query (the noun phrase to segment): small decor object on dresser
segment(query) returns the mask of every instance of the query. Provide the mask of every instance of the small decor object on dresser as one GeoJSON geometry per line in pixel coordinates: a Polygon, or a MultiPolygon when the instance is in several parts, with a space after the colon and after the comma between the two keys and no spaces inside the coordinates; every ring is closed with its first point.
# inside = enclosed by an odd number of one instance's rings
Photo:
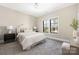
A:
{"type": "Polygon", "coordinates": [[[16,37],[16,34],[14,33],[10,33],[8,34],[4,34],[4,43],[14,42],[16,37]]]}

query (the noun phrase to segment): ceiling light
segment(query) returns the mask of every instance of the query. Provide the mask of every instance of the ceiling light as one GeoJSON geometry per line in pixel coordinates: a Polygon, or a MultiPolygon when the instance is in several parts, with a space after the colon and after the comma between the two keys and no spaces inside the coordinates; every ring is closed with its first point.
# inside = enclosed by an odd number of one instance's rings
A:
{"type": "Polygon", "coordinates": [[[39,4],[38,3],[34,3],[34,8],[38,8],[39,6],[39,4]]]}

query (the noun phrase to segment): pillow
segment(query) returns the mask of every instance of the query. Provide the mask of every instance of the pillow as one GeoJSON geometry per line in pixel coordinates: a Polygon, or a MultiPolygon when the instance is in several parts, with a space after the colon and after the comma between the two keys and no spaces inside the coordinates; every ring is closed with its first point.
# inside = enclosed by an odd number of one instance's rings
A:
{"type": "Polygon", "coordinates": [[[22,28],[21,27],[20,32],[24,32],[24,29],[22,28]]]}
{"type": "Polygon", "coordinates": [[[34,31],[30,28],[29,28],[24,31],[26,32],[32,32],[34,31]]]}
{"type": "Polygon", "coordinates": [[[25,32],[25,29],[23,28],[19,28],[21,27],[17,28],[17,33],[24,32],[25,32]]]}

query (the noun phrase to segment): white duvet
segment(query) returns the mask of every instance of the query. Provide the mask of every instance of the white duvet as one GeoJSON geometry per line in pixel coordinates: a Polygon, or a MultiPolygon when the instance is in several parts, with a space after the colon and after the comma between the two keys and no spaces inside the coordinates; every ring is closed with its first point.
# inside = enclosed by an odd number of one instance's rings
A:
{"type": "Polygon", "coordinates": [[[32,45],[45,39],[45,35],[42,33],[40,33],[36,32],[38,33],[34,32],[26,32],[24,33],[18,33],[17,38],[18,36],[18,41],[19,41],[21,45],[23,50],[29,49],[32,45]]]}

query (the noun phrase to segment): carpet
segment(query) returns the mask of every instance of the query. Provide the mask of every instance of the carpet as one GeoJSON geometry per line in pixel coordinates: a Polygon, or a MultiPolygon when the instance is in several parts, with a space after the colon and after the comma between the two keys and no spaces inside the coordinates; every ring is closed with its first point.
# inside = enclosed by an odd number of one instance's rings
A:
{"type": "Polygon", "coordinates": [[[45,42],[41,44],[37,45],[31,49],[27,51],[22,51],[21,46],[16,42],[9,43],[5,44],[1,44],[0,47],[0,55],[62,55],[62,50],[61,52],[62,49],[61,48],[62,42],[55,40],[50,39],[46,39],[46,42],[45,42]]]}

